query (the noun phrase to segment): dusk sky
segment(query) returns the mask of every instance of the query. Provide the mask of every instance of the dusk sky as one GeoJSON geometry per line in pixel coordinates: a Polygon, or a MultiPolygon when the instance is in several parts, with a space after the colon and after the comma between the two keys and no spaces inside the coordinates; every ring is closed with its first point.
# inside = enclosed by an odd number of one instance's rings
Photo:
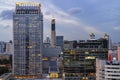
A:
{"type": "Polygon", "coordinates": [[[50,23],[52,18],[55,18],[56,20],[56,34],[59,35],[63,35],[65,40],[74,40],[89,39],[89,33],[93,32],[96,36],[97,39],[101,37],[106,33],[109,35],[112,40],[112,42],[120,42],[120,0],[0,0],[0,41],[7,41],[12,40],[13,31],[12,30],[12,20],[13,13],[15,9],[15,3],[18,2],[27,2],[29,1],[40,2],[42,6],[41,9],[43,13],[44,19],[44,36],[49,35],[49,36],[51,35],[50,28],[51,30],[51,25],[50,23]]]}

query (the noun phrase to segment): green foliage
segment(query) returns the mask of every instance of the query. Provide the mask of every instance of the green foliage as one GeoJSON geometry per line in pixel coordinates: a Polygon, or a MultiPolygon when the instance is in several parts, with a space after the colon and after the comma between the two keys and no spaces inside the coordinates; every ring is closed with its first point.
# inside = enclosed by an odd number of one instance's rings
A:
{"type": "Polygon", "coordinates": [[[9,72],[8,68],[6,67],[0,67],[0,75],[4,74],[5,73],[9,72]]]}

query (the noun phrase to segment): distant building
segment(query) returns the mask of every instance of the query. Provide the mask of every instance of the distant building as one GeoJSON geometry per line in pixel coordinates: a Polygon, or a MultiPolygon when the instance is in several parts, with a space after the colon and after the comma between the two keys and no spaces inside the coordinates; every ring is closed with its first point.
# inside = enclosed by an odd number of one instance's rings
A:
{"type": "Polygon", "coordinates": [[[51,24],[51,45],[52,47],[56,47],[56,34],[55,23],[55,19],[52,19],[51,24]]]}
{"type": "Polygon", "coordinates": [[[10,42],[6,42],[0,41],[0,54],[4,54],[5,53],[9,54],[13,54],[14,50],[13,52],[13,44],[10,40],[10,42]]]}
{"type": "Polygon", "coordinates": [[[51,43],[49,42],[51,42],[49,37],[48,35],[44,41],[44,45],[43,43],[44,48],[51,47],[51,43]]]}
{"type": "Polygon", "coordinates": [[[74,45],[73,45],[76,41],[77,40],[72,41],[64,40],[64,48],[65,50],[72,49],[73,49],[74,45]]]}
{"type": "Polygon", "coordinates": [[[6,53],[11,54],[15,53],[14,52],[13,46],[14,47],[13,43],[9,42],[7,42],[6,45],[6,53]]]}
{"type": "Polygon", "coordinates": [[[16,6],[15,11],[13,15],[13,28],[14,44],[14,55],[13,68],[13,72],[16,77],[23,77],[21,76],[28,77],[34,77],[38,76],[39,77],[42,73],[42,58],[43,42],[43,15],[41,11],[41,4],[36,2],[19,2],[15,4],[17,5],[16,6]]]}
{"type": "Polygon", "coordinates": [[[113,57],[116,57],[117,59],[118,54],[118,50],[114,49],[110,49],[112,50],[108,50],[108,60],[111,61],[112,61],[113,57]]]}
{"type": "Polygon", "coordinates": [[[51,41],[50,40],[49,36],[47,35],[44,43],[49,43],[49,45],[51,41]]]}
{"type": "Polygon", "coordinates": [[[0,53],[4,53],[6,49],[6,43],[2,41],[0,41],[0,53]]]}
{"type": "Polygon", "coordinates": [[[56,46],[60,46],[61,48],[62,50],[64,46],[64,37],[62,36],[56,36],[56,46]]]}
{"type": "Polygon", "coordinates": [[[94,39],[86,40],[72,41],[68,42],[70,41],[65,42],[64,41],[65,45],[67,44],[68,45],[63,47],[65,48],[63,54],[63,59],[64,69],[63,67],[64,71],[63,69],[64,73],[63,71],[63,77],[65,80],[69,79],[84,80],[96,80],[96,58],[105,59],[109,58],[108,57],[108,39],[104,38],[99,38],[101,39],[94,39]]]}

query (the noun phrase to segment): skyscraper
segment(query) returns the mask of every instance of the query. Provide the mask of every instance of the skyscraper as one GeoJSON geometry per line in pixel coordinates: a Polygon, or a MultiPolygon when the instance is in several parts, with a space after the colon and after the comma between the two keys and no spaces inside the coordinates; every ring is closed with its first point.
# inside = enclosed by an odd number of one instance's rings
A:
{"type": "Polygon", "coordinates": [[[42,72],[42,55],[43,39],[43,15],[41,11],[41,5],[40,3],[32,2],[18,2],[17,4],[16,2],[16,7],[15,11],[13,15],[13,25],[14,45],[14,56],[13,69],[14,75],[18,76],[27,75],[40,75],[42,72]]]}
{"type": "Polygon", "coordinates": [[[54,47],[56,46],[56,36],[55,23],[55,19],[52,19],[51,24],[51,46],[54,47]]]}

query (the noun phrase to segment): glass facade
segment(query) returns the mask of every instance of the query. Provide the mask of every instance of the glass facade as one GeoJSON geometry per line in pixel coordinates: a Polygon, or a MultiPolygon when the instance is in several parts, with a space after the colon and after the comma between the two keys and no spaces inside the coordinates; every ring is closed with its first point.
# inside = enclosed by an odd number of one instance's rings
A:
{"type": "Polygon", "coordinates": [[[63,51],[64,41],[63,36],[56,36],[56,46],[60,46],[63,51]]]}
{"type": "Polygon", "coordinates": [[[16,9],[13,16],[13,27],[14,43],[14,65],[13,72],[14,70],[14,75],[38,75],[42,73],[42,55],[43,39],[43,16],[40,9],[40,4],[38,3],[16,3],[16,9]]]}

